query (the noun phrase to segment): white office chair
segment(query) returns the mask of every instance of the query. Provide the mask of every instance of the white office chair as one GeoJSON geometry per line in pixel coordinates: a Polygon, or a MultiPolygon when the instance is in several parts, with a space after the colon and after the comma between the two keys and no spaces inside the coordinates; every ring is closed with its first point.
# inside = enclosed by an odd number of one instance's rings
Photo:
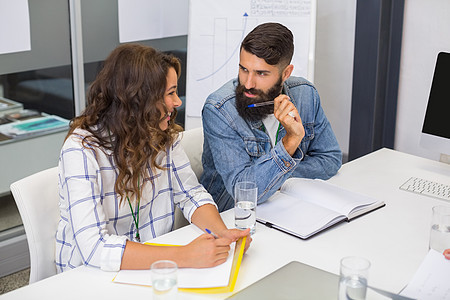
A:
{"type": "Polygon", "coordinates": [[[58,175],[58,171],[57,166],[49,169],[39,172],[17,181],[11,184],[10,188],[16,203],[24,226],[29,248],[31,269],[30,272],[30,284],[56,274],[55,257],[55,234],[60,215],[59,210],[58,175]]]}
{"type": "MultiPolygon", "coordinates": [[[[203,141],[203,128],[198,128],[187,130],[182,133],[181,145],[182,145],[190,161],[193,170],[197,178],[199,179],[203,171],[202,163],[203,141]]],[[[184,217],[180,209],[176,206],[175,213],[175,221],[174,228],[177,229],[184,226],[188,225],[189,223],[184,217]]]]}
{"type": "Polygon", "coordinates": [[[203,172],[202,161],[203,143],[204,139],[202,126],[198,128],[196,128],[184,131],[182,134],[181,144],[183,147],[190,161],[193,170],[198,179],[200,179],[200,177],[203,172]]]}

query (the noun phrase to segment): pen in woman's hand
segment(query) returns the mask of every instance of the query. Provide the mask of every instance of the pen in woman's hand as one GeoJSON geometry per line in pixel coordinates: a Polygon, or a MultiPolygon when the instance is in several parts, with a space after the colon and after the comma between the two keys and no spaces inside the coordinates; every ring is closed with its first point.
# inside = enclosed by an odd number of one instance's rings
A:
{"type": "Polygon", "coordinates": [[[206,227],[205,231],[209,234],[210,234],[216,239],[218,239],[218,236],[214,233],[208,229],[206,227]]]}

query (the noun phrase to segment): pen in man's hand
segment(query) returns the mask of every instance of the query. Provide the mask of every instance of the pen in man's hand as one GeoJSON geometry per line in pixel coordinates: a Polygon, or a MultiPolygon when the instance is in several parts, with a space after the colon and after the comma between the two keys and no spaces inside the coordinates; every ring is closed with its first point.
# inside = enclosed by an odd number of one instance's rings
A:
{"type": "Polygon", "coordinates": [[[272,100],[270,101],[268,101],[257,103],[252,104],[248,105],[249,108],[254,107],[264,106],[269,105],[273,105],[274,103],[274,101],[272,100]]]}
{"type": "MultiPolygon", "coordinates": [[[[247,106],[248,108],[261,107],[259,106],[273,105],[274,103],[273,99],[272,101],[268,101],[257,103],[251,104],[247,106]]],[[[292,111],[287,114],[293,118],[295,119],[293,120],[297,120],[293,112],[294,111],[292,111]]]]}
{"type": "Polygon", "coordinates": [[[209,234],[210,234],[216,239],[218,239],[218,236],[214,233],[208,229],[206,227],[205,231],[209,234]]]}

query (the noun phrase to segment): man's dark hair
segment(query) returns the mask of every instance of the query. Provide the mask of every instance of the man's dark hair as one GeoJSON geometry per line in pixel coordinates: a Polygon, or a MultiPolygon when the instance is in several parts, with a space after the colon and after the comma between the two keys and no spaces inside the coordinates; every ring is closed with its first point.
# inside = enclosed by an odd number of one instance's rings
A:
{"type": "Polygon", "coordinates": [[[241,51],[242,49],[262,59],[264,59],[267,64],[272,65],[278,65],[284,67],[290,64],[294,51],[293,36],[292,32],[286,27],[278,23],[265,23],[256,27],[246,36],[241,45],[241,51]]]}

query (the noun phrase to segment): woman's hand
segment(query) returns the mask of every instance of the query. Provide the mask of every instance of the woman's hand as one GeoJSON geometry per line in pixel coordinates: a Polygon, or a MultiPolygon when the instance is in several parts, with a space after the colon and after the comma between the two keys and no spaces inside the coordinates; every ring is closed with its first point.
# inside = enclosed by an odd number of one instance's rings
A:
{"type": "Polygon", "coordinates": [[[252,239],[250,235],[250,229],[243,230],[235,229],[226,229],[218,233],[220,237],[224,237],[229,239],[233,242],[237,241],[240,238],[247,236],[244,252],[245,253],[249,247],[252,241],[252,239]]]}
{"type": "Polygon", "coordinates": [[[229,254],[230,246],[232,240],[226,237],[220,237],[216,239],[210,234],[203,234],[197,238],[187,245],[183,247],[182,251],[183,255],[182,264],[180,267],[204,268],[213,267],[219,265],[225,262],[229,254]]]}

